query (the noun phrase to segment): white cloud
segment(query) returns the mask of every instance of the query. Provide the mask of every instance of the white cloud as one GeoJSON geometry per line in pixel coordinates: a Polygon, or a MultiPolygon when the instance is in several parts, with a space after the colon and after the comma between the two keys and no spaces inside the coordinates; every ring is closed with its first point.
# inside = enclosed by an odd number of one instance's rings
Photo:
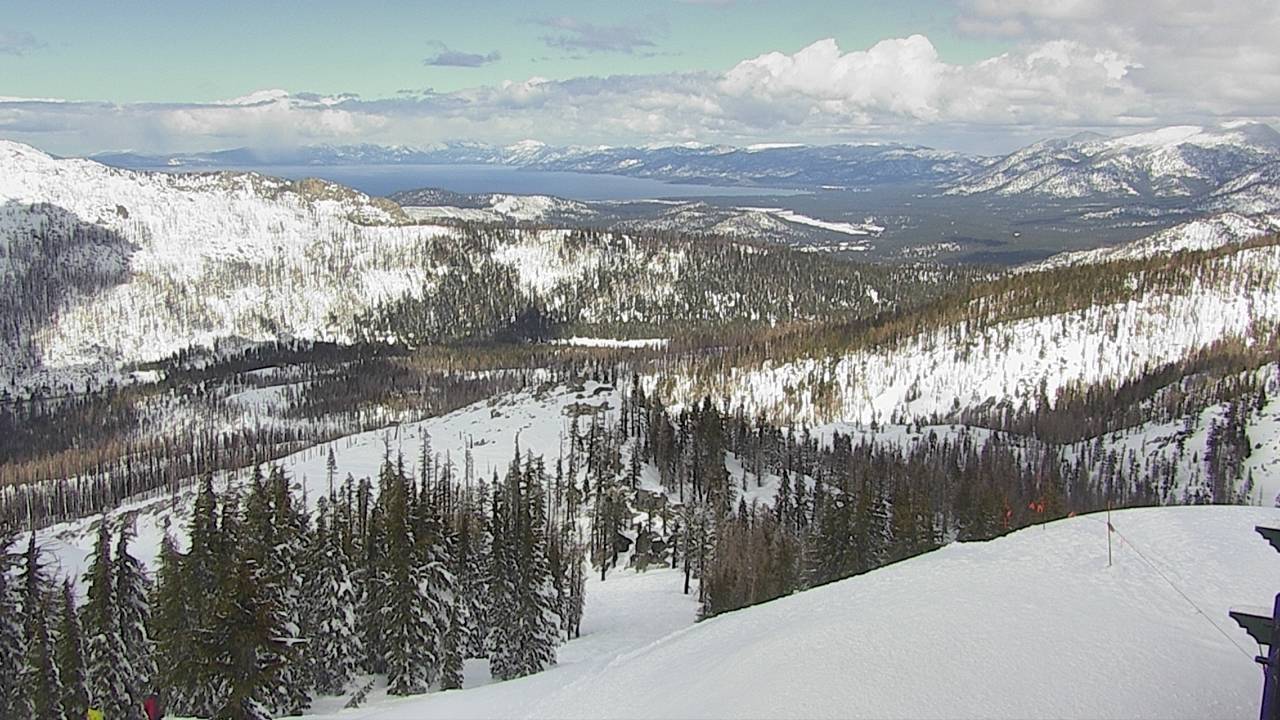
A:
{"type": "MultiPolygon", "coordinates": [[[[134,104],[0,100],[0,134],[68,154],[126,147],[160,151],[214,149],[241,145],[265,148],[324,142],[376,142],[418,144],[454,139],[506,142],[532,137],[555,143],[633,143],[692,140],[741,143],[778,140],[828,142],[866,138],[920,141],[966,149],[1003,150],[1030,139],[1085,128],[1206,122],[1239,118],[1275,122],[1280,115],[1280,50],[1251,38],[1233,43],[1230,29],[1248,23],[1247,13],[1229,11],[1213,25],[1203,25],[1206,12],[1197,4],[1169,1],[1157,28],[1141,26],[1142,13],[1127,5],[1119,10],[1097,0],[976,0],[957,22],[971,32],[1019,32],[1026,39],[1013,50],[968,65],[945,62],[929,39],[921,35],[884,40],[867,49],[843,50],[833,39],[820,40],[792,54],[774,52],[747,59],[723,73],[685,73],[550,80],[537,77],[446,93],[428,92],[378,99],[265,90],[224,102],[199,104],[156,103],[134,104]],[[1195,51],[1199,70],[1178,57],[1177,38],[1205,36],[1195,51]],[[1118,15],[1115,24],[1098,20],[1113,8],[1118,15]]],[[[1269,28],[1276,11],[1257,5],[1259,27],[1269,28]]]]}
{"type": "Polygon", "coordinates": [[[908,38],[882,41],[866,51],[842,52],[833,40],[820,41],[792,55],[773,53],[742,62],[727,73],[719,85],[726,94],[767,107],[784,108],[796,121],[812,125],[875,124],[897,121],[989,124],[996,126],[1037,124],[1044,125],[1091,123],[1105,125],[1143,101],[1127,77],[1136,64],[1123,55],[1070,41],[1053,41],[965,66],[944,63],[928,39],[916,34],[908,38]]]}
{"type": "Polygon", "coordinates": [[[1128,80],[1158,108],[1208,115],[1252,115],[1273,116],[1280,112],[1280,48],[1275,39],[1280,36],[1280,3],[1275,0],[1231,0],[1227,2],[1205,2],[1201,0],[1146,0],[1142,2],[1108,2],[1104,0],[971,0],[956,22],[960,30],[968,33],[1014,37],[1026,43],[1071,40],[1128,57],[1137,67],[1128,80]]]}

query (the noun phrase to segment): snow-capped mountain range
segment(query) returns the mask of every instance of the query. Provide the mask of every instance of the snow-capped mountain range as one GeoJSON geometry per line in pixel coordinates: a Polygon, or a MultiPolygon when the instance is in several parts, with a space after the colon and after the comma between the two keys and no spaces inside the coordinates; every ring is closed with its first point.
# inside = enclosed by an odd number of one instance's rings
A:
{"type": "Polygon", "coordinates": [[[891,144],[805,145],[778,144],[737,147],[723,145],[685,144],[614,147],[554,146],[531,140],[503,146],[468,143],[447,143],[420,148],[376,145],[311,146],[289,151],[257,151],[243,148],[216,152],[158,156],[126,152],[99,154],[93,158],[109,165],[139,168],[207,168],[256,165],[305,165],[472,164],[501,165],[548,171],[567,171],[660,179],[665,181],[792,188],[801,187],[855,187],[894,182],[936,183],[964,176],[984,166],[989,159],[914,145],[891,144]]]}
{"type": "MultiPolygon", "coordinates": [[[[1175,126],[1111,139],[1090,133],[1032,144],[952,183],[947,192],[962,195],[989,193],[1063,199],[1129,199],[1145,201],[1198,198],[1213,194],[1213,209],[1249,210],[1236,202],[1249,203],[1248,196],[1232,197],[1246,189],[1256,194],[1258,183],[1274,182],[1276,171],[1263,169],[1280,161],[1280,133],[1266,124],[1253,123],[1211,128],[1195,126],[1175,126]]],[[[1273,192],[1267,207],[1275,208],[1273,192]]]]}
{"type": "Polygon", "coordinates": [[[765,144],[740,147],[694,143],[621,147],[597,146],[554,146],[531,140],[503,146],[461,142],[425,146],[323,145],[272,151],[243,148],[205,153],[154,155],[126,152],[99,154],[95,159],[114,166],[148,168],[204,168],[283,165],[488,164],[551,171],[568,171],[661,179],[667,181],[816,189],[856,188],[891,183],[935,185],[954,195],[996,194],[1003,196],[1025,195],[1043,198],[1140,201],[1205,199],[1204,208],[1252,213],[1276,207],[1275,181],[1280,154],[1280,132],[1262,123],[1231,123],[1219,127],[1173,126],[1116,137],[1087,133],[1035,143],[997,159],[912,145],[870,143],[837,145],[765,144]]]}

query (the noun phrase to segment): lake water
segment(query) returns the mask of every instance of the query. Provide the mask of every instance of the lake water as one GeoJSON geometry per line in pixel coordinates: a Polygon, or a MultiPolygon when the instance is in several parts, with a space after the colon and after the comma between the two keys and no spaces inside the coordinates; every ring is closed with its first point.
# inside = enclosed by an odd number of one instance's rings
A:
{"type": "MultiPolygon", "coordinates": [[[[542,194],[581,200],[627,200],[702,197],[752,197],[792,195],[798,192],[778,189],[666,183],[658,180],[599,174],[529,170],[504,166],[478,165],[373,165],[351,166],[272,166],[221,168],[231,170],[249,170],[292,179],[318,177],[342,184],[372,195],[388,195],[397,191],[431,187],[463,193],[483,193],[542,194]]],[[[194,168],[174,168],[175,172],[194,168]]]]}

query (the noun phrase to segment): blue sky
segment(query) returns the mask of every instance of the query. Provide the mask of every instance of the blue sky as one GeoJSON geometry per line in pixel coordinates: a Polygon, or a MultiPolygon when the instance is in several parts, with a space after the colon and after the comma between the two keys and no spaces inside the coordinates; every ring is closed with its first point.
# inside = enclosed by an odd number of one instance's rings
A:
{"type": "Polygon", "coordinates": [[[1273,0],[1110,2],[1102,0],[935,0],[899,3],[747,0],[689,0],[466,3],[314,0],[189,2],[7,0],[0,8],[0,135],[68,154],[113,149],[170,150],[360,142],[423,144],[451,140],[510,142],[528,137],[555,143],[725,142],[902,140],[963,149],[999,150],[1033,138],[1080,129],[1120,130],[1183,122],[1211,123],[1244,118],[1274,122],[1280,93],[1280,4],[1273,0]]]}
{"type": "Polygon", "coordinates": [[[114,101],[210,101],[239,96],[268,87],[320,93],[353,93],[374,97],[428,87],[443,91],[538,76],[557,79],[586,75],[646,74],[693,70],[724,71],[745,58],[776,50],[794,51],[827,36],[850,48],[868,47],[883,38],[927,34],[946,61],[969,62],[1007,48],[1007,41],[957,35],[953,25],[954,8],[935,2],[651,2],[520,2],[496,0],[465,3],[317,0],[188,2],[102,2],[98,0],[9,0],[0,7],[0,28],[27,34],[38,46],[0,57],[0,94],[114,101]],[[453,58],[480,60],[475,65],[424,65],[444,54],[446,62],[453,58]]]}

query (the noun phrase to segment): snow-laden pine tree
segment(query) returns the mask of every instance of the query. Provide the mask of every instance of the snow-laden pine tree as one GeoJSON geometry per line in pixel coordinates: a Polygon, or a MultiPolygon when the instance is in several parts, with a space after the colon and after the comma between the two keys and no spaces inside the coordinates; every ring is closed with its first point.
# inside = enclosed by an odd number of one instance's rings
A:
{"type": "Polygon", "coordinates": [[[542,671],[556,662],[556,649],[559,643],[561,621],[556,593],[549,566],[546,543],[545,471],[541,461],[529,457],[524,472],[517,477],[516,513],[518,582],[517,616],[519,621],[516,675],[527,675],[542,671]]]}
{"type": "Polygon", "coordinates": [[[59,607],[58,628],[55,650],[56,658],[63,689],[61,704],[63,716],[67,718],[86,718],[89,703],[88,671],[86,665],[86,652],[83,639],[83,632],[75,602],[72,582],[68,579],[62,583],[59,607]]]}
{"type": "Polygon", "coordinates": [[[63,688],[55,657],[55,648],[49,620],[53,617],[53,595],[49,580],[40,559],[40,552],[33,533],[30,537],[20,578],[23,589],[22,611],[27,653],[21,680],[25,686],[33,718],[57,717],[61,711],[63,688]]]}
{"type": "Polygon", "coordinates": [[[222,704],[236,712],[253,712],[259,705],[272,714],[293,714],[300,710],[294,698],[310,689],[304,686],[299,692],[290,683],[304,681],[296,672],[300,629],[291,613],[291,602],[297,597],[297,575],[290,557],[293,546],[293,522],[282,475],[275,471],[267,481],[255,471],[240,517],[224,510],[223,540],[232,551],[222,574],[221,602],[215,614],[220,644],[217,655],[223,679],[230,692],[222,704]]]}
{"type": "Polygon", "coordinates": [[[442,644],[442,660],[439,683],[442,690],[460,689],[463,685],[463,661],[461,649],[459,644],[463,634],[463,628],[459,619],[458,602],[450,603],[448,615],[448,625],[445,631],[442,644]]]}
{"type": "Polygon", "coordinates": [[[25,640],[16,581],[11,572],[16,559],[11,549],[14,539],[13,534],[0,530],[0,718],[22,718],[31,717],[31,707],[21,682],[26,655],[25,640]]]}
{"type": "Polygon", "coordinates": [[[568,572],[568,592],[562,610],[562,626],[566,640],[579,637],[581,622],[585,609],[585,547],[580,535],[575,535],[570,546],[568,572]]]}
{"type": "MultiPolygon", "coordinates": [[[[384,631],[386,620],[385,605],[387,597],[384,591],[384,573],[387,553],[384,515],[379,503],[359,513],[363,519],[363,553],[353,577],[359,599],[357,614],[357,623],[364,653],[363,666],[367,672],[381,674],[386,672],[387,637],[384,631]]],[[[366,496],[362,483],[361,497],[366,496]]]]}
{"type": "MultiPolygon", "coordinates": [[[[162,543],[156,587],[152,601],[158,685],[164,695],[170,712],[176,715],[212,716],[226,691],[216,663],[218,631],[214,624],[214,613],[222,587],[221,577],[235,546],[224,543],[219,518],[218,499],[213,489],[212,475],[204,475],[195,501],[187,531],[190,547],[185,555],[180,552],[172,536],[167,531],[162,543]]],[[[235,497],[226,497],[223,506],[223,524],[234,528],[237,509],[235,497]]]]}
{"type": "Polygon", "coordinates": [[[458,642],[464,658],[487,658],[487,643],[490,615],[488,608],[488,572],[487,561],[491,539],[484,508],[488,493],[488,484],[481,481],[476,489],[465,491],[464,500],[457,514],[457,527],[454,560],[455,590],[458,604],[459,622],[462,633],[458,642]]]}
{"type": "Polygon", "coordinates": [[[115,599],[118,608],[121,637],[124,647],[126,664],[132,675],[128,678],[128,686],[135,705],[139,705],[153,687],[156,671],[152,650],[152,643],[148,629],[151,621],[148,597],[150,589],[150,581],[143,566],[129,551],[129,544],[134,534],[132,523],[127,521],[121,526],[118,536],[113,567],[115,599]]]}
{"type": "Polygon", "coordinates": [[[434,485],[422,487],[418,501],[410,510],[415,550],[426,584],[425,590],[432,628],[431,640],[436,661],[431,673],[431,682],[437,681],[443,657],[444,638],[450,625],[450,608],[455,602],[458,592],[454,558],[458,542],[453,523],[445,520],[454,507],[452,485],[456,472],[451,463],[446,460],[434,485]]]}
{"type": "Polygon", "coordinates": [[[310,535],[310,521],[305,509],[296,503],[283,470],[277,466],[269,474],[269,486],[276,543],[268,550],[265,575],[273,580],[276,594],[272,602],[283,629],[279,642],[284,644],[285,651],[280,654],[282,665],[279,670],[280,698],[273,708],[278,714],[297,715],[308,707],[313,683],[309,673],[311,666],[304,657],[302,630],[302,565],[310,535]]]}
{"type": "Polygon", "coordinates": [[[351,564],[342,543],[339,531],[334,525],[329,502],[322,498],[319,504],[316,525],[309,554],[303,596],[306,600],[304,627],[308,642],[305,653],[311,660],[311,678],[318,693],[332,695],[343,694],[357,672],[363,652],[356,625],[357,597],[352,578],[351,564]]]}
{"type": "Polygon", "coordinates": [[[142,708],[133,702],[128,684],[133,671],[129,668],[119,622],[119,613],[112,574],[111,537],[106,518],[99,520],[98,534],[91,562],[83,580],[87,588],[87,602],[83,610],[82,621],[86,639],[89,682],[91,704],[102,711],[106,717],[138,720],[142,708]]]}
{"type": "Polygon", "coordinates": [[[487,585],[489,596],[489,628],[486,642],[491,674],[495,679],[504,680],[519,676],[518,644],[519,640],[516,613],[518,609],[518,572],[509,511],[507,487],[499,483],[495,474],[494,483],[494,495],[491,507],[490,534],[492,539],[489,548],[487,585]]]}
{"type": "Polygon", "coordinates": [[[388,461],[382,469],[380,503],[385,508],[386,554],[380,582],[384,598],[385,661],[389,695],[407,695],[425,693],[439,671],[439,638],[428,561],[424,551],[415,540],[411,504],[414,494],[401,464],[393,465],[388,461]]]}

